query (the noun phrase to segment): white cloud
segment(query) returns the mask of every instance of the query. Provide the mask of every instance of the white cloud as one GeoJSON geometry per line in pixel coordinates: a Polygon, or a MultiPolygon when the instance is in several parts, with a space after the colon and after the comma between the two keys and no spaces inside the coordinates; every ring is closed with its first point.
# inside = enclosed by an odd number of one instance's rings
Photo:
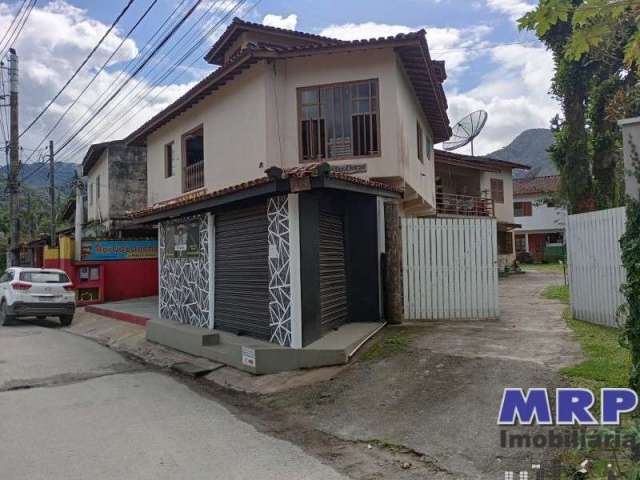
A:
{"type": "Polygon", "coordinates": [[[514,23],[525,14],[534,9],[537,5],[521,0],[486,0],[487,7],[493,10],[507,14],[514,23]]]}
{"type": "Polygon", "coordinates": [[[406,34],[424,28],[427,32],[427,41],[433,58],[445,60],[450,83],[456,83],[456,74],[465,69],[469,60],[476,56],[475,52],[468,48],[483,46],[487,43],[483,39],[491,32],[491,28],[483,25],[474,27],[460,29],[456,28],[426,27],[421,26],[413,27],[402,25],[383,24],[371,22],[366,23],[356,24],[331,25],[320,32],[321,35],[344,40],[352,40],[393,36],[402,33],[406,34]]]}
{"type": "MultiPolygon", "coordinates": [[[[109,26],[91,18],[86,10],[80,9],[61,0],[55,0],[33,10],[15,46],[20,60],[20,109],[21,131],[44,107],[64,84],[107,30],[109,26]]],[[[186,82],[166,87],[154,87],[146,97],[133,104],[133,97],[124,101],[101,127],[91,133],[88,129],[80,138],[92,143],[122,137],[163,108],[188,89],[194,82],[186,82]],[[134,115],[132,110],[144,107],[134,115]]],[[[107,37],[88,63],[49,110],[21,139],[21,145],[27,149],[36,146],[74,99],[84,88],[98,69],[107,59],[123,39],[122,33],[114,29],[107,37]]],[[[120,85],[129,74],[120,72],[130,60],[137,58],[140,52],[134,40],[127,39],[110,63],[110,68],[99,75],[88,90],[70,111],[52,135],[58,147],[68,132],[73,131],[84,122],[83,114],[97,99],[106,100],[105,92],[116,83],[120,85]]],[[[17,4],[0,3],[0,32],[7,29],[17,9],[17,4]]],[[[131,91],[135,87],[140,91],[149,86],[145,80],[132,79],[123,92],[131,91]]],[[[61,154],[59,159],[63,161],[80,161],[85,152],[81,151],[70,157],[71,148],[61,154]]]]}
{"type": "MultiPolygon", "coordinates": [[[[551,79],[554,73],[554,63],[551,55],[545,48],[520,45],[509,45],[495,48],[490,51],[490,61],[496,68],[481,78],[478,86],[467,91],[448,91],[449,115],[454,122],[470,112],[480,109],[486,110],[489,114],[487,125],[475,143],[476,153],[487,154],[509,144],[521,131],[532,128],[548,128],[550,119],[559,111],[559,105],[548,93],[551,86],[551,79]]],[[[469,152],[468,146],[460,153],[469,152]]]]}
{"type": "Polygon", "coordinates": [[[298,18],[296,14],[291,14],[286,17],[274,14],[266,14],[262,21],[263,25],[280,28],[291,30],[295,30],[297,24],[298,18]]]}
{"type": "MultiPolygon", "coordinates": [[[[440,28],[384,24],[368,22],[359,24],[332,25],[320,31],[322,35],[348,40],[383,37],[414,31],[424,28],[427,32],[427,39],[433,58],[445,60],[449,76],[444,85],[447,92],[450,119],[454,123],[472,111],[483,109],[490,113],[486,128],[475,142],[475,152],[481,154],[488,153],[509,144],[521,131],[531,128],[548,127],[550,119],[560,110],[558,104],[548,93],[554,70],[551,54],[542,47],[521,45],[508,45],[491,48],[487,38],[491,31],[489,26],[479,26],[464,28],[440,28]],[[471,78],[470,62],[478,59],[490,67],[488,73],[472,81],[479,86],[465,90],[460,87],[463,77],[471,78]]],[[[515,1],[487,0],[495,7],[514,16],[524,13],[527,3],[515,1]]],[[[466,147],[461,153],[470,152],[470,147],[466,147]]]]}

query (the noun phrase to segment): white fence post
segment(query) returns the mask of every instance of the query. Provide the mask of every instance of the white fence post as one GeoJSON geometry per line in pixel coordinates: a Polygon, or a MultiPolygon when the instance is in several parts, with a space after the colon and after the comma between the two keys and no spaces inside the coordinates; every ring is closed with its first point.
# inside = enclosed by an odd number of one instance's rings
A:
{"type": "Polygon", "coordinates": [[[406,320],[483,319],[499,317],[497,255],[497,223],[495,219],[427,219],[405,218],[402,222],[404,303],[406,320]]]}
{"type": "Polygon", "coordinates": [[[626,214],[625,207],[568,216],[566,232],[571,307],[574,318],[611,327],[617,327],[617,310],[625,302],[620,288],[626,276],[622,263],[619,241],[625,230],[626,214]]]}

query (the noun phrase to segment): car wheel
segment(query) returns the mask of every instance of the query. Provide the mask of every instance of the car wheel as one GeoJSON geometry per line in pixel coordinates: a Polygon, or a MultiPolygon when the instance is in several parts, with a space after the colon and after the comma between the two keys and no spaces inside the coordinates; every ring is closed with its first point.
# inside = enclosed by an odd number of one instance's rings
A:
{"type": "Polygon", "coordinates": [[[16,317],[7,313],[8,307],[5,301],[3,300],[0,304],[0,325],[5,326],[9,325],[14,322],[15,318],[16,317]]]}
{"type": "Polygon", "coordinates": [[[63,327],[67,327],[67,326],[71,325],[71,324],[73,320],[73,315],[65,315],[60,317],[60,322],[63,327]]]}

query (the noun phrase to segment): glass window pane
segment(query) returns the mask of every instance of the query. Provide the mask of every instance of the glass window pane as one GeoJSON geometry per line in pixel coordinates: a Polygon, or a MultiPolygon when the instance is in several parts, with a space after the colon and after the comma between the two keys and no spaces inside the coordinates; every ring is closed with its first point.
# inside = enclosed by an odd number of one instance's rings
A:
{"type": "Polygon", "coordinates": [[[302,113],[303,119],[308,119],[315,118],[319,117],[319,108],[316,106],[305,106],[303,107],[302,108],[302,113]]]}
{"type": "Polygon", "coordinates": [[[358,100],[354,101],[354,113],[368,113],[369,111],[369,100],[365,99],[361,99],[363,100],[358,100]]]}
{"type": "Polygon", "coordinates": [[[370,80],[371,96],[377,96],[377,82],[376,80],[372,80],[371,82],[370,80]]]}
{"type": "Polygon", "coordinates": [[[303,104],[316,103],[318,103],[318,89],[307,89],[302,91],[301,96],[301,100],[303,104]]]}
{"type": "Polygon", "coordinates": [[[357,93],[358,97],[365,97],[365,98],[369,97],[369,84],[368,82],[366,83],[362,83],[357,85],[357,93]]]}

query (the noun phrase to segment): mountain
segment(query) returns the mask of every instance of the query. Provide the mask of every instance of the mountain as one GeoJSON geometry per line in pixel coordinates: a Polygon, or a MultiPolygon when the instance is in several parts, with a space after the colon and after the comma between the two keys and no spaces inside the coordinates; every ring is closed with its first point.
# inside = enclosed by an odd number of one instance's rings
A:
{"type": "Polygon", "coordinates": [[[551,160],[547,150],[553,143],[553,136],[551,130],[547,129],[530,129],[524,131],[520,134],[507,146],[487,155],[487,156],[501,160],[519,163],[526,164],[532,167],[530,171],[520,170],[514,171],[514,177],[534,177],[554,175],[558,174],[557,170],[551,160]]]}
{"type": "MultiPolygon", "coordinates": [[[[49,166],[38,163],[22,164],[20,177],[24,179],[24,185],[34,188],[41,188],[49,186],[49,166]]],[[[58,189],[66,191],[70,189],[70,184],[74,174],[77,165],[73,163],[63,162],[55,162],[54,168],[55,176],[55,184],[58,189]]],[[[4,165],[0,167],[0,178],[6,179],[7,175],[7,166],[4,165]]]]}

